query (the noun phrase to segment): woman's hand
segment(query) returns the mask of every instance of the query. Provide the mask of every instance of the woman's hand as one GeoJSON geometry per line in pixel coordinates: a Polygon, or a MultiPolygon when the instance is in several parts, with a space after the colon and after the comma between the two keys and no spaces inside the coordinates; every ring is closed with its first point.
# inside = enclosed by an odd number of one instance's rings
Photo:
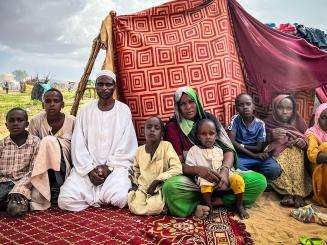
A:
{"type": "Polygon", "coordinates": [[[220,175],[216,172],[208,168],[204,167],[202,167],[198,166],[197,173],[198,176],[204,179],[205,179],[210,182],[215,183],[219,183],[220,181],[220,175]]]}
{"type": "Polygon", "coordinates": [[[283,139],[286,135],[287,131],[285,129],[281,128],[276,128],[272,130],[271,133],[273,140],[278,140],[283,139]]]}

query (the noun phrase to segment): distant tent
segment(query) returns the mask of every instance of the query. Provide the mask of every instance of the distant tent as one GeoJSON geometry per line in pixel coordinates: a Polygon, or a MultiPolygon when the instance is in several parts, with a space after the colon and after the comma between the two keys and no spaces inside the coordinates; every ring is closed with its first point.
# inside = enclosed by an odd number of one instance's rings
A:
{"type": "Polygon", "coordinates": [[[42,101],[42,97],[44,93],[50,89],[51,89],[51,85],[49,83],[45,83],[37,82],[33,87],[31,94],[31,99],[33,100],[37,100],[42,101]]]}

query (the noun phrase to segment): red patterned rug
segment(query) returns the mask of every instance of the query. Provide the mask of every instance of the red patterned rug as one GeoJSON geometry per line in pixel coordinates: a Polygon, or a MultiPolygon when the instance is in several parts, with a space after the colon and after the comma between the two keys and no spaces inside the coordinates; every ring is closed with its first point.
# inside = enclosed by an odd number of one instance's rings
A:
{"type": "Polygon", "coordinates": [[[51,209],[47,211],[33,212],[20,219],[13,219],[3,214],[0,215],[0,244],[97,244],[253,244],[249,235],[245,230],[245,225],[232,218],[233,214],[223,209],[216,210],[214,215],[215,219],[202,221],[196,218],[177,218],[164,215],[156,216],[137,216],[130,214],[127,209],[120,210],[112,207],[106,207],[102,208],[90,208],[84,211],[77,213],[73,213],[62,211],[56,208],[51,209]]]}

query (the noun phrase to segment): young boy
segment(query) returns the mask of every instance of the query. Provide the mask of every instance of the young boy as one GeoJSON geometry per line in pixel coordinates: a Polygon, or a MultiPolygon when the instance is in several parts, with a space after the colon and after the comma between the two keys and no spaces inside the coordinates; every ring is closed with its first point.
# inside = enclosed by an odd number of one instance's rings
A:
{"type": "Polygon", "coordinates": [[[39,142],[39,138],[30,134],[25,130],[28,125],[28,117],[26,111],[20,108],[14,108],[9,110],[6,116],[6,126],[11,135],[0,141],[0,206],[7,211],[8,214],[13,217],[17,217],[25,214],[28,210],[31,191],[30,175],[34,164],[34,160],[38,150],[39,142]]]}
{"type": "Polygon", "coordinates": [[[279,177],[282,171],[280,166],[269,154],[264,152],[263,150],[266,139],[265,123],[253,115],[254,109],[254,105],[251,96],[246,93],[240,93],[235,99],[236,110],[238,114],[232,117],[230,126],[228,128],[228,134],[238,154],[238,168],[241,170],[254,170],[264,175],[269,182],[279,177]]]}
{"type": "Polygon", "coordinates": [[[50,207],[50,205],[57,205],[57,201],[60,189],[71,169],[71,139],[75,123],[75,116],[67,115],[60,111],[64,106],[63,95],[58,89],[52,88],[44,93],[43,98],[43,106],[44,110],[31,119],[29,127],[29,132],[41,139],[39,152],[36,158],[36,163],[32,172],[31,181],[33,187],[32,191],[31,210],[44,210],[50,207]]]}
{"type": "MultiPolygon", "coordinates": [[[[214,171],[219,177],[219,170],[227,166],[223,166],[223,150],[219,147],[214,145],[217,134],[215,124],[211,120],[207,119],[202,119],[197,125],[197,137],[199,141],[200,145],[194,145],[189,151],[186,158],[186,164],[192,166],[200,166],[208,168],[214,171]]],[[[236,196],[236,205],[235,203],[236,210],[239,215],[241,219],[245,219],[249,217],[243,205],[243,195],[245,190],[245,186],[243,178],[238,174],[232,170],[229,173],[229,183],[230,187],[233,191],[236,196]]],[[[200,189],[204,203],[204,204],[210,208],[210,214],[212,211],[212,206],[218,206],[222,204],[219,198],[218,198],[213,201],[212,194],[215,190],[219,190],[218,183],[212,183],[200,177],[197,178],[197,183],[200,187],[200,189]]]]}
{"type": "Polygon", "coordinates": [[[162,140],[163,132],[163,124],[160,118],[156,117],[151,117],[145,121],[145,132],[146,144],[138,148],[136,154],[133,167],[134,172],[133,181],[133,187],[128,194],[128,205],[131,212],[138,215],[153,215],[162,213],[165,207],[165,203],[161,188],[164,181],[173,176],[182,174],[182,166],[178,156],[170,142],[164,141],[162,140]]]}

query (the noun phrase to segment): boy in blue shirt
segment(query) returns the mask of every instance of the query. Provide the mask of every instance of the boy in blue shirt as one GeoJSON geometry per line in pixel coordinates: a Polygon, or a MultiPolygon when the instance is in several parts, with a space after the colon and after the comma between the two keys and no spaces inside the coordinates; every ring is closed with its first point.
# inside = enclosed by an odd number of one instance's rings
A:
{"type": "Polygon", "coordinates": [[[236,97],[235,101],[236,111],[239,113],[232,117],[230,126],[228,128],[228,134],[238,154],[238,168],[241,170],[253,170],[264,175],[268,181],[270,181],[278,178],[282,170],[279,164],[267,153],[263,151],[264,145],[266,138],[265,123],[253,115],[254,105],[251,96],[245,92],[236,97]]]}

